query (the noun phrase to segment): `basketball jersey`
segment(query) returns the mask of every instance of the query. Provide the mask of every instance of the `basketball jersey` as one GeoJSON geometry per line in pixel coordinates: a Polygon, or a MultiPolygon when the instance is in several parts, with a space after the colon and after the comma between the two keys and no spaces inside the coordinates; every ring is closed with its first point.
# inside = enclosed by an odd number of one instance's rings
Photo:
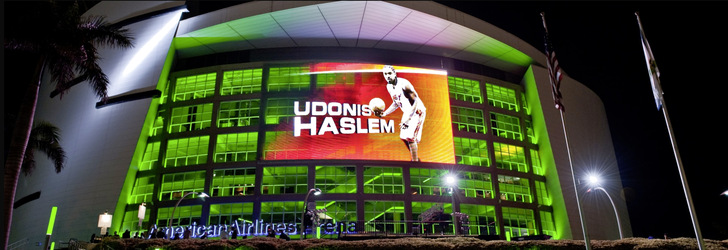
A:
{"type": "Polygon", "coordinates": [[[415,98],[414,103],[410,103],[410,100],[406,96],[404,92],[405,87],[409,86],[410,89],[415,90],[411,83],[407,80],[403,78],[397,78],[396,84],[387,84],[387,89],[394,103],[401,109],[403,113],[401,122],[407,121],[412,114],[416,111],[414,108],[418,109],[423,111],[426,110],[424,105],[419,98],[415,98]]]}

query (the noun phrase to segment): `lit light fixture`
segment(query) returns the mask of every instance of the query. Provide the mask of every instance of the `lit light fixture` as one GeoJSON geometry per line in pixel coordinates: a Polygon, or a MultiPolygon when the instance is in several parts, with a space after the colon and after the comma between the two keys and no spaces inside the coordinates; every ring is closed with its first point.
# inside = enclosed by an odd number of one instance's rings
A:
{"type": "Polygon", "coordinates": [[[108,214],[108,210],[107,209],[104,213],[99,215],[98,223],[98,227],[102,228],[101,229],[101,235],[102,235],[106,234],[107,228],[109,228],[111,225],[112,219],[112,215],[108,214]]]}
{"type": "Polygon", "coordinates": [[[452,186],[456,184],[457,180],[457,178],[453,175],[447,175],[445,178],[445,182],[448,186],[452,186]]]}
{"type": "Polygon", "coordinates": [[[184,198],[189,195],[194,194],[198,195],[198,197],[203,198],[203,202],[204,200],[204,198],[209,197],[211,197],[210,196],[203,192],[189,192],[181,197],[176,204],[173,209],[169,220],[168,223],[168,228],[171,228],[173,219],[174,219],[174,214],[176,209],[184,198]]]}
{"type": "Polygon", "coordinates": [[[601,183],[601,179],[598,175],[594,174],[589,174],[587,177],[587,181],[589,185],[595,187],[599,187],[601,183]]]}
{"type": "Polygon", "coordinates": [[[592,189],[596,190],[600,190],[606,194],[614,210],[615,215],[617,223],[620,239],[623,239],[623,235],[619,214],[615,204],[613,200],[609,194],[605,189],[601,187],[601,179],[599,175],[595,174],[590,174],[587,176],[587,180],[588,184],[593,188],[589,188],[586,192],[588,193],[592,191],[592,189]]]}
{"type": "Polygon", "coordinates": [[[300,228],[300,238],[301,240],[305,239],[305,233],[304,235],[305,225],[305,215],[308,210],[308,199],[310,194],[312,193],[317,196],[321,194],[323,192],[318,188],[313,188],[311,189],[310,189],[305,197],[303,207],[304,205],[304,208],[302,214],[300,228]]]}

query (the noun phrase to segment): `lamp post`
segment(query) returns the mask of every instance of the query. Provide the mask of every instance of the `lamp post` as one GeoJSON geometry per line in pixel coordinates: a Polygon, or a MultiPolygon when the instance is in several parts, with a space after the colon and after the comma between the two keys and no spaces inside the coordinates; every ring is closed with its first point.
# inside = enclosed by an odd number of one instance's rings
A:
{"type": "Polygon", "coordinates": [[[104,214],[100,214],[99,216],[98,225],[101,229],[101,235],[103,235],[106,233],[107,229],[107,228],[111,226],[112,219],[112,215],[108,214],[108,210],[106,210],[104,214]]]}
{"type": "Polygon", "coordinates": [[[457,180],[456,176],[451,174],[452,175],[449,175],[445,176],[445,184],[450,188],[452,213],[452,219],[454,227],[454,235],[457,236],[458,234],[459,229],[458,220],[456,217],[455,204],[455,198],[454,200],[455,192],[454,190],[457,186],[457,180]]]}
{"type": "Polygon", "coordinates": [[[210,196],[203,192],[190,192],[188,193],[187,193],[180,198],[174,207],[172,211],[172,213],[170,219],[168,223],[168,228],[171,229],[172,222],[174,217],[174,214],[176,209],[184,198],[192,194],[195,194],[202,198],[208,197],[210,196]]]}
{"type": "MultiPolygon", "coordinates": [[[[615,215],[616,217],[618,229],[620,237],[620,239],[623,239],[623,235],[619,214],[615,204],[613,200],[606,190],[599,185],[601,181],[599,177],[595,175],[590,175],[588,178],[588,183],[589,181],[590,185],[594,186],[593,189],[599,190],[603,191],[607,196],[614,210],[615,215]]],[[[592,190],[592,188],[591,188],[587,190],[587,194],[588,193],[592,190]]]]}
{"type": "Polygon", "coordinates": [[[320,195],[322,191],[318,188],[313,188],[311,189],[310,189],[305,197],[304,202],[304,207],[301,219],[301,227],[300,225],[301,230],[300,235],[301,233],[301,240],[305,239],[305,232],[304,234],[305,226],[305,215],[308,209],[308,199],[311,193],[315,195],[320,195]]]}

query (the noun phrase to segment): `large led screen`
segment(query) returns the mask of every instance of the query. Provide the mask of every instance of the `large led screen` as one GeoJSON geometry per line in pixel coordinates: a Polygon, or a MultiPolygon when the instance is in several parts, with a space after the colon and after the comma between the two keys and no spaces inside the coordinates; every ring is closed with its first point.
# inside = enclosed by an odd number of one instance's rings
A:
{"type": "Polygon", "coordinates": [[[315,84],[310,89],[307,96],[281,97],[270,95],[267,110],[272,110],[276,107],[291,105],[286,117],[270,127],[266,133],[263,159],[268,160],[320,159],[345,159],[409,161],[413,159],[410,150],[415,146],[420,160],[424,162],[455,163],[447,79],[447,72],[440,70],[434,70],[392,65],[397,77],[397,86],[403,86],[407,81],[412,84],[398,93],[406,92],[409,99],[393,93],[400,101],[412,103],[412,92],[416,93],[420,100],[417,105],[403,105],[384,117],[376,116],[369,104],[375,97],[384,100],[384,109],[388,108],[394,101],[387,88],[395,89],[395,84],[388,84],[384,77],[383,70],[384,65],[378,64],[344,63],[314,63],[292,74],[309,76],[315,84]],[[410,122],[404,137],[416,141],[417,136],[411,136],[420,133],[419,143],[414,145],[400,138],[404,113],[413,115],[404,118],[410,122]],[[423,118],[421,123],[411,122],[423,118]]]}

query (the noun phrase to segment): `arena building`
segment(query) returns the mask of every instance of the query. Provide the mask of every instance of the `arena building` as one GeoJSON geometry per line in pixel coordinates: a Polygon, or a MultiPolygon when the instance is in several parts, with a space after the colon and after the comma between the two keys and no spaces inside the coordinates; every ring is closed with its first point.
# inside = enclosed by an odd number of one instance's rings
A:
{"type": "MultiPolygon", "coordinates": [[[[43,84],[35,120],[47,120],[62,129],[62,145],[68,153],[67,167],[59,174],[42,166],[31,176],[20,179],[17,200],[41,192],[38,197],[15,208],[10,242],[29,241],[31,246],[43,241],[51,208],[57,207],[52,241],[83,240],[100,233],[99,218],[106,210],[112,217],[109,233],[163,231],[170,235],[190,226],[194,237],[217,237],[221,229],[234,225],[241,235],[265,235],[268,227],[300,238],[302,219],[318,219],[306,229],[310,237],[333,238],[365,233],[410,234],[455,234],[512,240],[517,237],[547,235],[555,239],[583,239],[575,189],[585,192],[588,187],[574,185],[564,134],[567,130],[576,178],[596,169],[610,177],[608,190],[615,199],[625,237],[632,236],[625,201],[619,198],[621,183],[604,107],[597,94],[565,74],[562,84],[566,131],[552,97],[544,53],[502,29],[440,3],[420,1],[252,1],[185,18],[186,2],[127,2],[107,1],[98,3],[85,14],[106,15],[108,21],[132,30],[136,47],[126,50],[103,48],[101,66],[110,79],[109,103],[99,103],[90,89],[79,85],[62,98],[48,98],[53,88],[43,84]],[[421,106],[407,111],[409,99],[393,99],[407,104],[385,116],[378,117],[368,103],[378,97],[388,106],[394,103],[381,69],[391,64],[399,80],[407,79],[415,90],[421,106]],[[423,118],[413,133],[422,133],[418,144],[404,142],[400,123],[411,117],[423,118]],[[450,221],[455,211],[469,216],[459,233],[450,221]],[[454,184],[446,183],[446,177],[454,177],[454,184]]],[[[616,219],[609,202],[581,202],[590,239],[619,239],[616,219]]],[[[38,165],[51,163],[38,158],[38,165]]]]}

